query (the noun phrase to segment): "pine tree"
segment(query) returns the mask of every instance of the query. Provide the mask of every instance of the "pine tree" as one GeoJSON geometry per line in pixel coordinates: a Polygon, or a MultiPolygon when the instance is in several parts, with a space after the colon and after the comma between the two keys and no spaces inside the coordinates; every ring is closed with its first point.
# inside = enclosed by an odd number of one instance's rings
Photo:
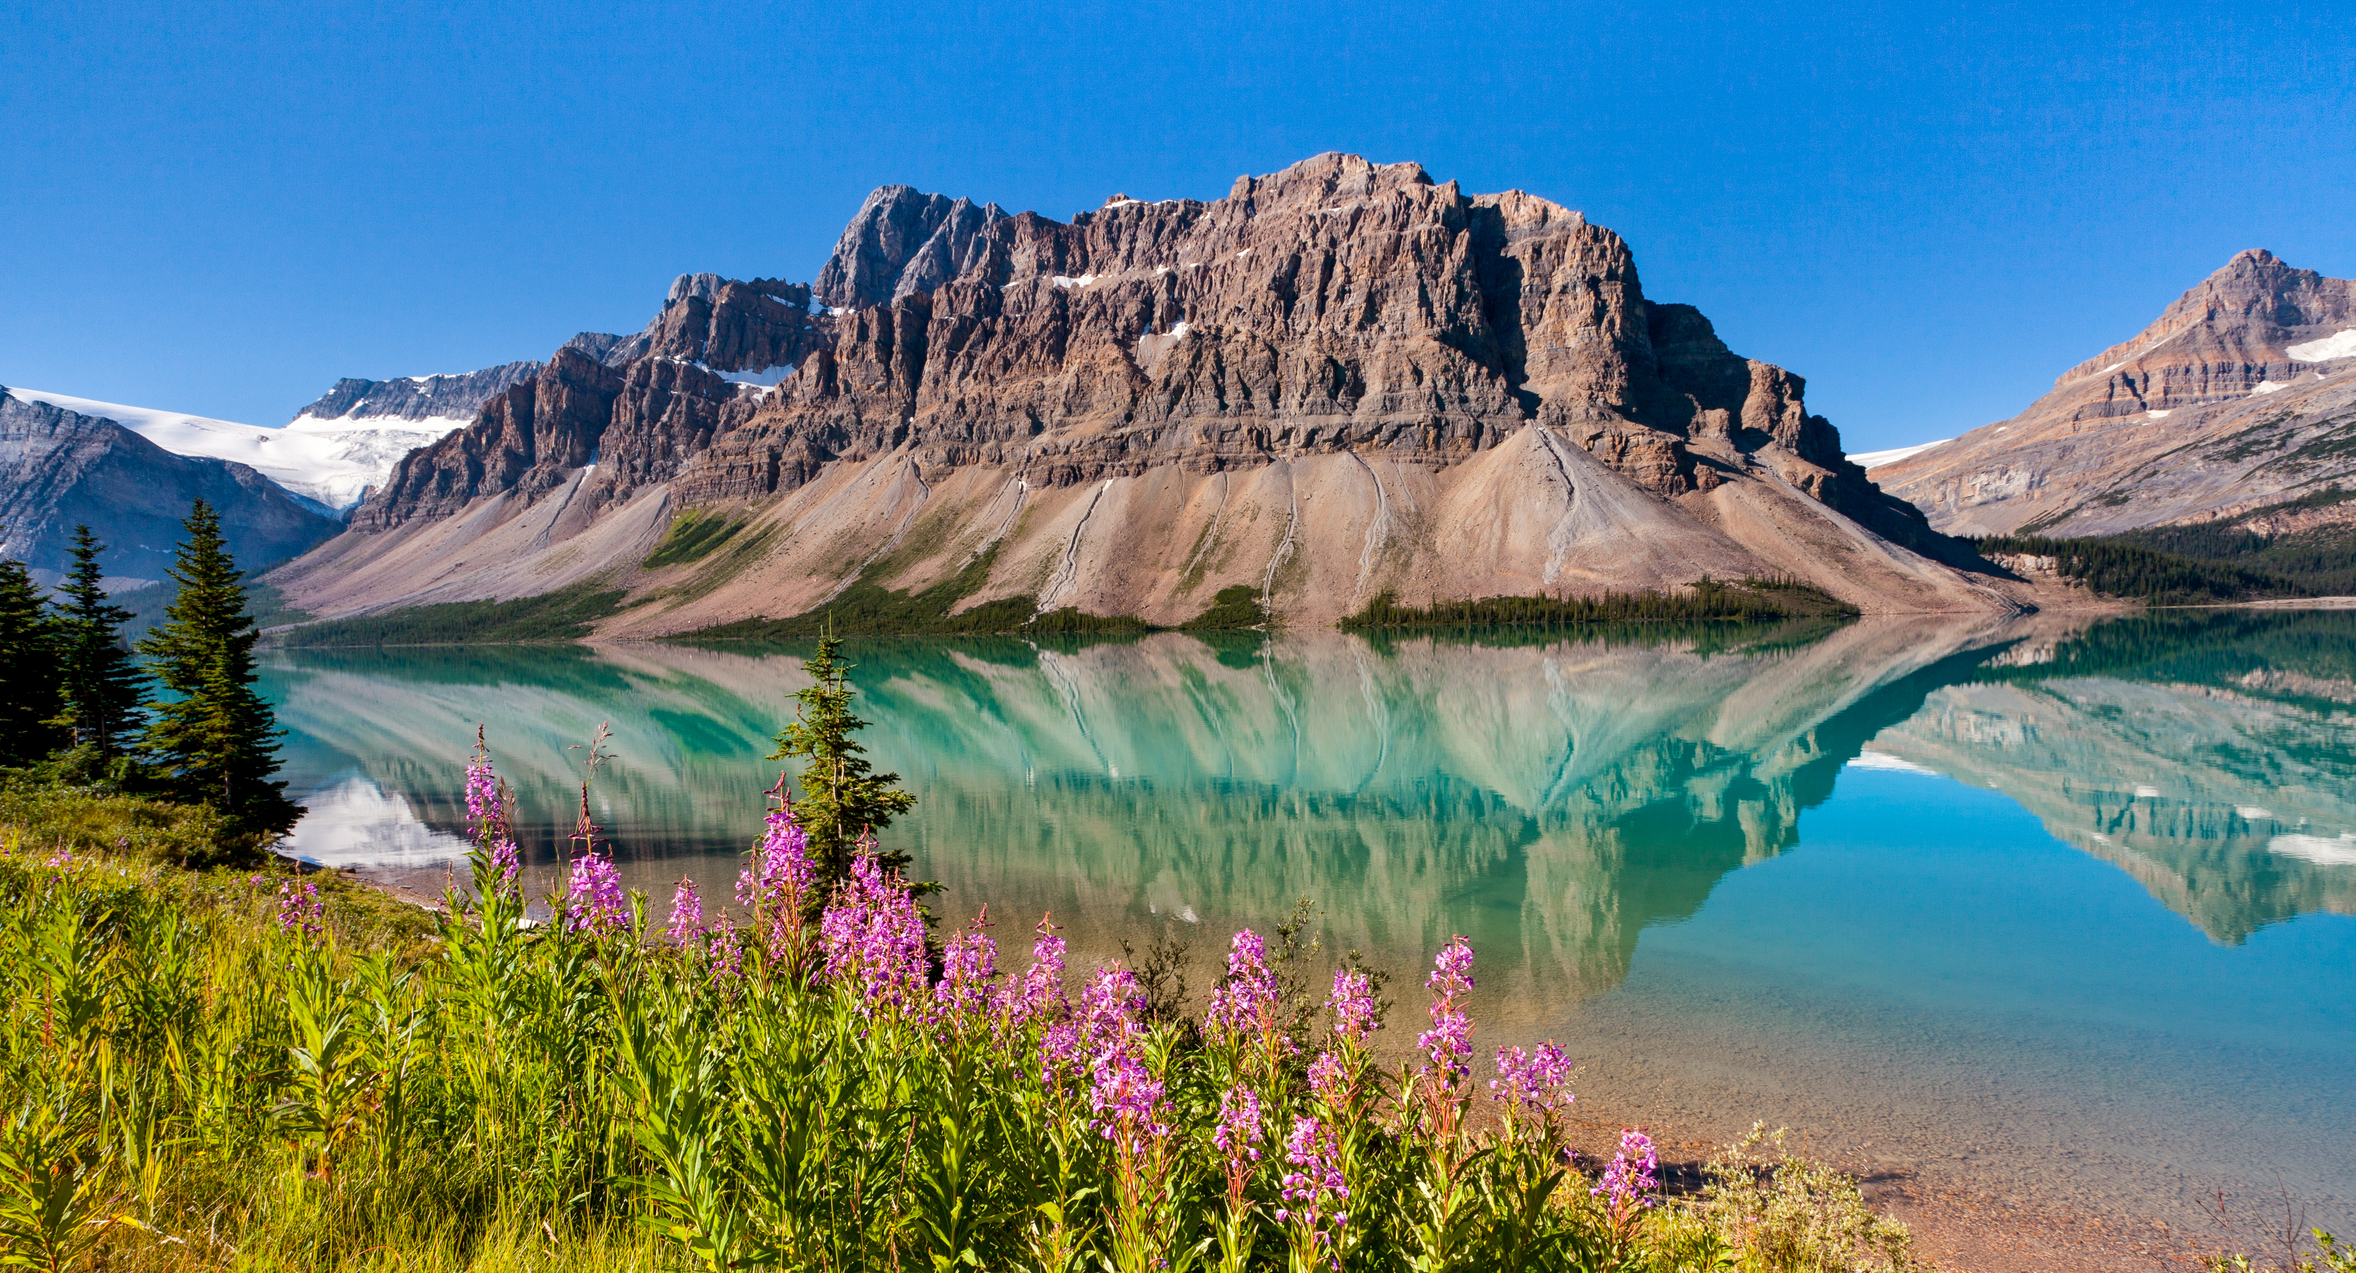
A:
{"type": "Polygon", "coordinates": [[[290,829],[302,811],[284,795],[284,783],[270,780],[278,768],[279,734],[271,707],[256,691],[253,650],[258,634],[247,609],[243,577],[227,551],[216,513],[200,498],[184,523],[186,535],[168,572],[180,587],[164,618],[139,644],[171,698],[157,702],[144,739],[150,755],[176,799],[213,806],[237,832],[270,836],[290,829]]]}
{"type": "Polygon", "coordinates": [[[5,696],[0,698],[0,766],[19,767],[37,762],[57,748],[61,733],[52,722],[61,712],[59,630],[42,593],[21,560],[0,561],[0,668],[6,668],[5,696]]]}
{"type": "MultiPolygon", "coordinates": [[[[777,735],[778,748],[769,759],[807,758],[795,811],[820,871],[829,882],[846,878],[855,841],[869,831],[879,831],[915,804],[914,796],[897,789],[898,773],[874,773],[861,745],[851,736],[868,724],[850,710],[856,692],[847,680],[852,666],[839,660],[841,642],[830,627],[821,634],[815,655],[803,662],[815,683],[797,694],[796,720],[777,735]]],[[[909,859],[903,852],[883,855],[887,868],[904,869],[909,859]]]]}
{"type": "Polygon", "coordinates": [[[146,680],[122,639],[121,626],[133,616],[131,611],[109,603],[98,558],[105,548],[86,525],[79,525],[70,552],[73,561],[66,584],[60,589],[65,601],[57,617],[61,670],[58,680],[63,709],[53,723],[69,733],[71,746],[90,764],[75,765],[77,769],[111,768],[126,757],[135,737],[146,680]]]}

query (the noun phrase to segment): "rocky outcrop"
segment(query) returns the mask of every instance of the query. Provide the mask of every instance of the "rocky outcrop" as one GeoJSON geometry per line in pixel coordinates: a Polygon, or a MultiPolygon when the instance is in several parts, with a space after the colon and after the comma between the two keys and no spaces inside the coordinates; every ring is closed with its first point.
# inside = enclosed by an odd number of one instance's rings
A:
{"type": "Polygon", "coordinates": [[[884,305],[910,293],[927,292],[966,273],[979,259],[983,233],[1007,217],[995,203],[978,207],[966,199],[923,194],[906,185],[886,185],[869,194],[818,277],[814,292],[821,302],[836,310],[884,305]]]}
{"type": "Polygon", "coordinates": [[[594,461],[622,388],[623,375],[572,348],[560,349],[530,382],[514,384],[485,404],[476,422],[404,457],[381,488],[352,515],[352,526],[360,530],[383,530],[413,519],[446,516],[484,495],[511,493],[529,498],[563,485],[572,471],[594,461]]]}
{"type": "Polygon", "coordinates": [[[2036,531],[2060,535],[2100,534],[2154,525],[2232,517],[2356,477],[2356,283],[2291,267],[2263,250],[2244,251],[2175,302],[2146,330],[2064,372],[2052,390],[2019,414],[1873,470],[1876,481],[1925,510],[1934,526],[1956,535],[2036,531]]]}
{"type": "MultiPolygon", "coordinates": [[[[558,354],[530,392],[501,397],[461,435],[406,461],[353,520],[367,534],[436,518],[492,496],[509,497],[494,519],[525,518],[538,545],[573,524],[525,510],[601,454],[564,497],[568,508],[612,509],[658,494],[666,506],[762,505],[794,552],[826,558],[760,569],[840,581],[879,564],[891,551],[896,586],[915,586],[998,544],[987,592],[1069,596],[1168,616],[1208,577],[1280,591],[1294,578],[1305,616],[1332,617],[1377,589],[1584,590],[1691,583],[1701,573],[1795,573],[1908,606],[2000,604],[1908,554],[1973,560],[1842,457],[1837,431],[1807,412],[1801,377],[1731,352],[1690,306],[1654,305],[1644,295],[1628,245],[1579,213],[1525,193],[1470,196],[1417,166],[1325,154],[1274,174],[1239,179],[1224,199],[1145,202],[1123,197],[1063,222],[888,186],[868,198],[812,288],[683,275],[645,331],[629,338],[584,333],[558,354]],[[1122,566],[1097,568],[1080,549],[1100,534],[1140,535],[1122,566]],[[560,428],[548,425],[551,380],[584,387],[560,428]],[[1836,561],[1860,550],[1892,573],[1865,579],[1836,561]],[[1448,553],[1473,552],[1491,565],[1473,571],[1447,565],[1448,553]],[[1443,520],[1475,538],[1452,547],[1443,520]]],[[[790,613],[841,583],[770,585],[761,613],[790,613]]]]}
{"type": "Polygon", "coordinates": [[[89,524],[109,547],[102,560],[108,574],[129,586],[162,579],[193,499],[202,498],[219,510],[231,553],[246,567],[266,567],[306,551],[337,533],[340,524],[311,510],[283,488],[245,464],[171,453],[114,421],[25,400],[0,389],[0,555],[24,561],[42,579],[53,582],[68,564],[67,551],[77,524],[89,524]]]}
{"type": "Polygon", "coordinates": [[[443,374],[379,381],[351,378],[339,379],[329,391],[296,414],[296,424],[310,421],[350,424],[365,423],[471,421],[487,401],[514,385],[530,380],[541,370],[541,363],[518,361],[467,373],[443,374]]]}

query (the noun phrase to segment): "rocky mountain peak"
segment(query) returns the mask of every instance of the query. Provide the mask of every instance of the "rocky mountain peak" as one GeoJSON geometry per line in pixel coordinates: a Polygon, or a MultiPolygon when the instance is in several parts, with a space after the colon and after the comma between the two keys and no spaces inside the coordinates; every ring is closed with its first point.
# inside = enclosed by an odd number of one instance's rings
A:
{"type": "Polygon", "coordinates": [[[845,229],[813,288],[817,300],[830,308],[845,309],[884,304],[914,292],[925,292],[963,273],[972,265],[977,238],[1008,215],[995,204],[976,206],[970,200],[923,193],[907,185],[885,185],[871,192],[845,229]]]}

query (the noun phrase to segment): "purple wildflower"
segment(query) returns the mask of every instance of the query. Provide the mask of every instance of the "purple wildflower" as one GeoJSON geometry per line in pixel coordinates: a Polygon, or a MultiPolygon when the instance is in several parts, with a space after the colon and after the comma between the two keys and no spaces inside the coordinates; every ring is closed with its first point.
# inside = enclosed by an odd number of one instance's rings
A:
{"type": "Polygon", "coordinates": [[[815,878],[814,869],[808,857],[806,832],[793,819],[790,804],[782,804],[768,813],[764,835],[753,851],[753,861],[739,875],[735,894],[740,904],[758,911],[785,909],[798,913],[802,903],[807,899],[815,878]]]}
{"type": "Polygon", "coordinates": [[[76,860],[68,845],[61,843],[44,863],[48,868],[61,869],[73,866],[76,860]]]}
{"type": "Polygon", "coordinates": [[[1332,992],[1327,1003],[1335,1017],[1334,1031],[1337,1036],[1355,1044],[1364,1044],[1373,1031],[1380,1028],[1373,986],[1370,977],[1365,973],[1340,970],[1335,973],[1332,992]]]}
{"type": "Polygon", "coordinates": [[[1313,1118],[1298,1117],[1286,1142],[1286,1160],[1294,1169],[1282,1177],[1281,1199],[1286,1205],[1275,1213],[1277,1220],[1300,1225],[1312,1256],[1320,1244],[1331,1254],[1348,1216],[1341,1208],[1351,1195],[1339,1165],[1339,1146],[1334,1131],[1313,1118]]]}
{"type": "Polygon", "coordinates": [[[1262,1155],[1257,1147],[1262,1135],[1262,1118],[1260,1100],[1251,1089],[1238,1085],[1222,1094],[1220,1110],[1213,1134],[1213,1143],[1226,1157],[1231,1175],[1240,1170],[1245,1160],[1256,1164],[1262,1155]]]}
{"type": "Polygon", "coordinates": [[[1267,965],[1264,941],[1250,929],[1240,930],[1233,935],[1225,980],[1212,993],[1204,1032],[1234,1044],[1248,1037],[1265,1041],[1281,1038],[1277,1026],[1280,991],[1275,974],[1267,965]]]}
{"type": "Polygon", "coordinates": [[[1091,1062],[1090,1108],[1097,1116],[1094,1128],[1122,1152],[1133,1156],[1143,1154],[1155,1142],[1168,1135],[1170,1128],[1158,1119],[1165,1085],[1155,1078],[1135,1049],[1123,1043],[1108,1048],[1091,1062]]]}
{"type": "Polygon", "coordinates": [[[708,930],[708,957],[712,977],[716,980],[731,983],[741,980],[743,973],[744,947],[739,932],[724,914],[717,924],[708,930]]]}
{"type": "Polygon", "coordinates": [[[1055,935],[1048,916],[1044,916],[1035,930],[1033,963],[1018,984],[1010,980],[1002,992],[1001,1010],[1010,1024],[1060,1016],[1066,1007],[1063,984],[1066,946],[1065,940],[1055,935]]]}
{"type": "Polygon", "coordinates": [[[491,846],[490,863],[497,880],[497,888],[512,894],[521,866],[519,847],[512,838],[501,836],[491,846]]]}
{"type": "Polygon", "coordinates": [[[1053,1086],[1077,1067],[1082,1037],[1080,1026],[1075,1022],[1068,1019],[1052,1022],[1042,1034],[1040,1042],[1041,1080],[1043,1084],[1053,1086]]]}
{"type": "Polygon", "coordinates": [[[1498,1078],[1489,1084],[1493,1096],[1501,1101],[1539,1111],[1568,1108],[1575,1098],[1568,1088],[1573,1070],[1570,1060],[1552,1041],[1539,1045],[1534,1053],[1527,1053],[1519,1046],[1502,1049],[1495,1055],[1498,1078]]]}
{"type": "Polygon", "coordinates": [[[278,891],[277,922],[282,931],[298,934],[306,938],[315,938],[323,929],[324,908],[319,898],[316,884],[306,882],[299,885],[290,881],[281,885],[278,891]]]}
{"type": "Polygon", "coordinates": [[[1638,1209],[1654,1205],[1658,1182],[1654,1174],[1658,1164],[1656,1147],[1650,1137],[1637,1130],[1624,1130],[1619,1151],[1608,1165],[1600,1182],[1590,1190],[1592,1195],[1606,1198],[1608,1206],[1615,1216],[1626,1217],[1638,1209]]]}
{"type": "Polygon", "coordinates": [[[1352,1086],[1349,1068],[1342,1058],[1331,1050],[1319,1054],[1311,1063],[1308,1070],[1308,1079],[1313,1094],[1328,1107],[1337,1111],[1345,1109],[1349,1103],[1352,1086]]]}
{"type": "Polygon", "coordinates": [[[628,923],[628,905],[619,875],[610,858],[593,850],[574,859],[566,892],[564,926],[567,931],[600,934],[628,923]]]}
{"type": "Polygon", "coordinates": [[[872,853],[863,852],[853,859],[851,877],[821,917],[820,936],[827,978],[846,986],[855,986],[861,997],[862,1011],[871,1012],[878,1006],[903,1009],[914,1004],[924,992],[928,971],[924,924],[911,894],[899,880],[887,876],[872,853]]]}
{"type": "Polygon", "coordinates": [[[1144,998],[1133,973],[1114,964],[1101,965],[1083,991],[1080,1007],[1081,1045],[1092,1057],[1124,1044],[1137,1032],[1137,1017],[1144,1009],[1144,998]]]}
{"type": "Polygon", "coordinates": [[[696,941],[705,935],[703,908],[698,889],[691,877],[683,877],[675,890],[666,935],[674,942],[684,946],[696,941]]]}
{"type": "Polygon", "coordinates": [[[1419,1035],[1416,1045],[1428,1053],[1431,1063],[1425,1070],[1438,1069],[1444,1084],[1452,1084],[1469,1073],[1472,1022],[1458,1003],[1458,997],[1472,988],[1473,951],[1465,938],[1458,936],[1435,957],[1435,968],[1425,984],[1436,993],[1430,1012],[1432,1028],[1419,1035]]]}
{"type": "Polygon", "coordinates": [[[991,997],[991,983],[996,977],[996,944],[987,932],[986,906],[967,930],[952,937],[943,949],[943,977],[933,988],[935,1008],[940,1015],[961,1020],[987,1012],[991,997]]]}

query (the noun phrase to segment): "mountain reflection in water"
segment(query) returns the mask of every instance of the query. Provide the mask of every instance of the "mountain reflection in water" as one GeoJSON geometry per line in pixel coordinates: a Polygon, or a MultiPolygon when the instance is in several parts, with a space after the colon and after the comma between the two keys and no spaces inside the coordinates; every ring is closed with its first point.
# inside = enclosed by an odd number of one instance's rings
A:
{"type": "MultiPolygon", "coordinates": [[[[1455,932],[1473,937],[1499,997],[1542,1020],[1621,981],[1645,926],[1692,916],[1724,875],[1794,845],[1801,811],[1826,800],[1844,766],[1923,768],[2006,793],[2067,842],[2115,864],[2220,942],[2307,910],[2356,911],[2356,613],[2320,612],[1998,625],[1915,620],[1852,623],[1827,632],[1722,628],[1585,632],[1493,642],[1437,637],[1159,635],[1120,642],[860,641],[852,649],[872,754],[921,798],[917,813],[889,832],[946,891],[940,910],[955,920],[986,901],[1003,922],[1052,912],[1086,950],[1157,923],[1269,925],[1305,895],[1324,911],[1328,939],[1406,971],[1455,932]]],[[[264,669],[285,726],[293,789],[313,804],[295,851],[436,884],[458,841],[463,756],[479,722],[518,796],[540,861],[552,860],[572,822],[579,742],[610,720],[615,759],[591,794],[631,882],[662,904],[681,873],[722,897],[777,767],[762,759],[804,678],[796,651],[632,645],[279,652],[264,669]]]]}

